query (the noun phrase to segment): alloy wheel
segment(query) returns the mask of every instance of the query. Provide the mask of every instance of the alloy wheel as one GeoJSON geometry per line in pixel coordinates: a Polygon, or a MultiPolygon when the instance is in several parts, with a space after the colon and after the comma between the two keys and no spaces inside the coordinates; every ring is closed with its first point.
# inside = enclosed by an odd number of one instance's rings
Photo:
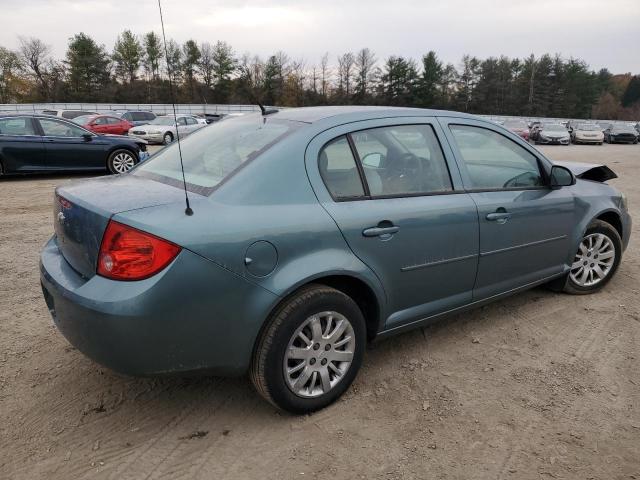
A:
{"type": "Polygon", "coordinates": [[[135,161],[134,157],[130,154],[125,152],[120,152],[113,158],[112,163],[113,169],[118,173],[124,173],[130,170],[135,165],[135,161]]]}
{"type": "Polygon", "coordinates": [[[596,285],[606,278],[609,274],[614,266],[616,255],[615,247],[610,238],[603,234],[599,233],[594,233],[586,236],[582,241],[573,262],[570,273],[571,279],[578,285],[584,287],[588,287],[596,285]]]}
{"type": "Polygon", "coordinates": [[[341,381],[352,364],[356,344],[354,330],[348,319],[343,315],[334,311],[326,311],[308,317],[294,333],[289,342],[285,354],[283,368],[286,381],[288,386],[293,393],[301,397],[308,398],[318,397],[327,393],[341,381]]]}

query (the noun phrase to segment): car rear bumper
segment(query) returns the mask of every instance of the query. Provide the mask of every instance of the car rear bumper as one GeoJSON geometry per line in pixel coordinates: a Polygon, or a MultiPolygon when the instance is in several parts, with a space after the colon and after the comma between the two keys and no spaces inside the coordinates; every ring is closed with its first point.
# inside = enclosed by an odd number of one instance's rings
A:
{"type": "Polygon", "coordinates": [[[43,294],[56,326],[72,345],[88,357],[105,366],[119,372],[132,375],[162,375],[197,371],[217,375],[239,375],[247,370],[255,341],[263,321],[278,300],[277,296],[254,284],[187,250],[183,250],[170,266],[152,278],[134,282],[113,281],[96,275],[88,280],[81,277],[66,261],[52,238],[42,250],[40,268],[43,294]]]}

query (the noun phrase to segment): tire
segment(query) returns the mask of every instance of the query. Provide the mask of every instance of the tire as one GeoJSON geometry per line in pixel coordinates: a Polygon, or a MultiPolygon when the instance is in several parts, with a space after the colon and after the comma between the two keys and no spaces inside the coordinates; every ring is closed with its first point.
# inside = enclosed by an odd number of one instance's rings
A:
{"type": "Polygon", "coordinates": [[[162,144],[164,145],[168,145],[172,143],[174,138],[172,133],[170,132],[166,132],[163,137],[163,141],[162,144]]]}
{"type": "MultiPolygon", "coordinates": [[[[609,240],[611,249],[605,251],[603,247],[607,244],[603,242],[601,246],[602,250],[595,250],[601,252],[599,257],[590,251],[588,257],[583,254],[579,248],[573,263],[571,272],[567,275],[563,290],[564,292],[572,294],[588,294],[596,292],[600,290],[609,282],[616,272],[619,266],[622,255],[622,242],[619,234],[613,226],[601,220],[595,220],[587,229],[584,237],[581,242],[581,246],[588,241],[589,236],[596,241],[602,236],[609,240]],[[613,251],[612,261],[608,267],[603,270],[602,263],[607,263],[608,258],[603,261],[590,263],[591,266],[598,262],[601,271],[606,273],[601,279],[592,284],[582,284],[575,279],[580,280],[581,274],[584,270],[574,269],[580,262],[584,267],[584,261],[590,262],[595,259],[603,257],[608,252],[613,251]]],[[[594,279],[597,275],[594,272],[594,279]]]]}
{"type": "Polygon", "coordinates": [[[356,303],[347,295],[330,287],[312,284],[302,289],[287,299],[276,309],[265,327],[254,352],[250,369],[250,377],[258,393],[275,406],[286,411],[297,414],[312,412],[325,407],[337,400],[348,388],[356,376],[362,362],[366,345],[366,327],[363,315],[356,303]],[[287,354],[295,349],[299,354],[289,359],[287,354]],[[334,359],[350,357],[351,363],[334,359]],[[311,327],[317,325],[318,335],[314,335],[311,327]],[[332,332],[337,335],[330,341],[332,332]],[[346,327],[341,333],[339,326],[346,327]],[[334,349],[332,342],[339,344],[334,349]],[[331,314],[334,320],[327,320],[331,314]],[[288,373],[287,368],[296,371],[288,373]],[[340,357],[335,356],[340,352],[340,357]]]}
{"type": "Polygon", "coordinates": [[[128,172],[138,161],[137,157],[131,150],[125,149],[117,149],[110,154],[107,161],[107,168],[111,174],[119,174],[128,172]]]}

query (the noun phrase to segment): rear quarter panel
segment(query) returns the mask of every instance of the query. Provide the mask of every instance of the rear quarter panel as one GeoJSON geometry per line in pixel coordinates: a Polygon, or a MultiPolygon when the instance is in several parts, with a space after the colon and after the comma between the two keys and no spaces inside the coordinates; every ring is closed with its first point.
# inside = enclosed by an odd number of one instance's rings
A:
{"type": "MultiPolygon", "coordinates": [[[[261,286],[281,298],[299,287],[320,277],[331,275],[348,275],[362,280],[375,292],[382,311],[385,304],[385,293],[376,276],[352,253],[335,223],[318,202],[308,180],[304,163],[304,151],[307,141],[305,136],[294,134],[245,166],[207,198],[200,198],[194,208],[194,216],[184,216],[184,206],[165,205],[117,214],[115,219],[170,240],[212,261],[252,283],[261,286]],[[273,271],[261,276],[252,274],[245,263],[248,248],[257,241],[267,241],[275,247],[277,255],[273,271]]],[[[264,312],[265,319],[269,312],[264,312]]]]}

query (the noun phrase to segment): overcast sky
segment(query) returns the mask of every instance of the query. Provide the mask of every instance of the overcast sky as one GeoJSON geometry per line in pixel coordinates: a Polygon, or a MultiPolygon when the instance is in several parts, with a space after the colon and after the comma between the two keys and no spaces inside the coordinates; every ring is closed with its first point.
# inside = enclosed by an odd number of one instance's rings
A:
{"type": "MultiPolygon", "coordinates": [[[[281,49],[294,58],[305,58],[308,65],[314,64],[325,51],[329,51],[333,64],[337,54],[369,47],[380,60],[393,53],[418,59],[429,50],[435,50],[444,61],[458,65],[463,54],[468,53],[482,58],[503,55],[521,58],[530,54],[554,53],[584,59],[595,69],[606,67],[615,73],[640,73],[640,0],[289,0],[162,0],[167,34],[181,43],[190,38],[199,42],[223,40],[231,44],[237,53],[250,52],[264,57],[281,49]]],[[[156,0],[0,0],[0,45],[10,48],[18,47],[18,35],[39,37],[52,46],[55,57],[63,57],[69,37],[83,30],[111,51],[116,35],[126,28],[140,34],[150,30],[161,31],[156,0]]]]}

